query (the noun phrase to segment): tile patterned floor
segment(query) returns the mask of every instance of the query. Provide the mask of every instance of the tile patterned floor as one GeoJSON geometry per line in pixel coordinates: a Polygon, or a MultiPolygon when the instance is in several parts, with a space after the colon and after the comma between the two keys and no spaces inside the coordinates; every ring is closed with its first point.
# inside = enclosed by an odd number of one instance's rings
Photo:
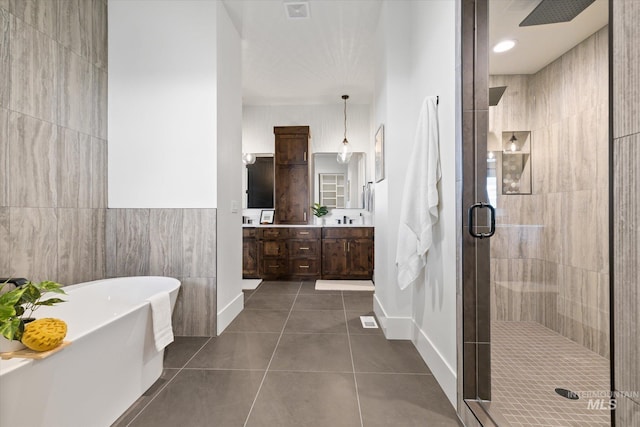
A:
{"type": "Polygon", "coordinates": [[[609,379],[609,360],[593,352],[541,325],[533,322],[493,322],[492,327],[492,400],[489,411],[508,426],[543,426],[562,427],[566,426],[593,427],[610,426],[610,412],[606,410],[588,408],[590,396],[610,390],[609,379]],[[576,401],[562,397],[555,393],[555,388],[563,388],[577,393],[580,398],[576,401]]]}
{"type": "Polygon", "coordinates": [[[313,282],[263,282],[256,290],[245,292],[245,309],[221,336],[215,338],[179,337],[166,351],[164,372],[160,380],[122,415],[111,427],[176,426],[187,427],[266,426],[270,427],[433,426],[461,426],[455,412],[413,345],[407,341],[387,341],[379,329],[362,329],[359,315],[372,315],[372,292],[315,291],[313,282]]]}

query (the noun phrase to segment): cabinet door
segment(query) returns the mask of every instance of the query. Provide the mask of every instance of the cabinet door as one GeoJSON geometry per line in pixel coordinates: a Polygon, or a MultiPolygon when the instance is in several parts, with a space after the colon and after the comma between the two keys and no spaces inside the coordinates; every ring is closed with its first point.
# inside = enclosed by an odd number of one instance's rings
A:
{"type": "Polygon", "coordinates": [[[354,276],[366,278],[372,277],[373,267],[373,239],[353,239],[348,241],[347,245],[348,259],[348,270],[349,276],[354,276]]]}
{"type": "Polygon", "coordinates": [[[276,222],[282,224],[306,224],[308,221],[309,198],[308,187],[308,167],[297,165],[286,165],[282,166],[278,165],[276,172],[276,222]]]}
{"type": "Polygon", "coordinates": [[[258,277],[257,246],[257,241],[253,238],[244,238],[243,241],[243,278],[254,278],[258,277]]]}
{"type": "Polygon", "coordinates": [[[262,241],[262,257],[269,257],[280,258],[287,257],[287,245],[286,241],[282,240],[276,240],[272,241],[262,241]]]}
{"type": "Polygon", "coordinates": [[[308,165],[308,135],[302,134],[282,134],[276,136],[276,164],[282,165],[291,164],[297,164],[308,165]]]}
{"type": "Polygon", "coordinates": [[[323,239],[322,244],[322,274],[323,278],[340,278],[348,274],[347,257],[347,239],[323,239]]]}

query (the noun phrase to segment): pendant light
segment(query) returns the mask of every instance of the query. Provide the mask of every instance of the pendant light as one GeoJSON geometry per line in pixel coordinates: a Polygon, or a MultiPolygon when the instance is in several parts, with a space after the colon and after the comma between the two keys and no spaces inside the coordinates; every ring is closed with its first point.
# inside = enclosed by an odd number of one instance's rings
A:
{"type": "Polygon", "coordinates": [[[512,133],[512,137],[509,139],[510,145],[510,151],[513,152],[517,151],[517,144],[516,146],[517,138],[515,137],[515,133],[512,133]]]}
{"type": "Polygon", "coordinates": [[[346,102],[349,97],[348,95],[342,95],[342,99],[344,100],[344,138],[342,142],[342,145],[338,153],[337,158],[337,162],[341,164],[348,164],[352,155],[352,149],[346,137],[347,127],[346,102]]]}

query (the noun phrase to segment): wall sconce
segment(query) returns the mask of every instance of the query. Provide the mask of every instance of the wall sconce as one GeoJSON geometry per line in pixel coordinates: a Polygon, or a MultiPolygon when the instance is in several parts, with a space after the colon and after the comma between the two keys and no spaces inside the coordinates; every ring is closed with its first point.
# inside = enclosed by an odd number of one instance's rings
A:
{"type": "Polygon", "coordinates": [[[243,153],[242,158],[242,160],[243,164],[248,165],[253,164],[256,162],[256,158],[255,154],[251,153],[243,153]]]}

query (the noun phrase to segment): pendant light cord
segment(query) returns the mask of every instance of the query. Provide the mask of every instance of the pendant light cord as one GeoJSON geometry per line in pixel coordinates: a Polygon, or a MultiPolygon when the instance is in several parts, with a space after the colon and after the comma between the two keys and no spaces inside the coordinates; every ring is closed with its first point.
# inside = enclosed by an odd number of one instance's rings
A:
{"type": "Polygon", "coordinates": [[[346,104],[348,97],[348,95],[343,95],[342,97],[344,100],[344,139],[343,143],[345,143],[346,140],[348,144],[346,134],[347,136],[347,119],[346,108],[346,104]]]}

